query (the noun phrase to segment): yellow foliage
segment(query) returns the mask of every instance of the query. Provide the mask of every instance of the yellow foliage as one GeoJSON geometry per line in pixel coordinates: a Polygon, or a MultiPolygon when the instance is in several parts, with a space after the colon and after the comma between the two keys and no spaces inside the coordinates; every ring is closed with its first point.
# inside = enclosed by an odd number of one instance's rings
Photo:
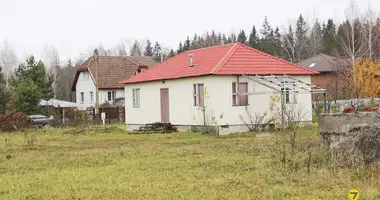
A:
{"type": "Polygon", "coordinates": [[[355,64],[355,66],[353,70],[353,76],[355,84],[355,88],[357,92],[360,97],[369,98],[373,98],[377,97],[380,93],[380,80],[376,77],[376,73],[380,70],[380,62],[378,61],[362,60],[357,60],[355,64]]]}

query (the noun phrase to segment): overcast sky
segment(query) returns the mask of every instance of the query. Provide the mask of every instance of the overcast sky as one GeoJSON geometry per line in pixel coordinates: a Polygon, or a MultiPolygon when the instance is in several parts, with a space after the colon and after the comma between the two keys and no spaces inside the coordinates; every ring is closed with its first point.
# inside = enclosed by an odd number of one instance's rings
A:
{"type": "MultiPolygon", "coordinates": [[[[41,58],[45,46],[51,45],[57,48],[62,59],[75,58],[82,52],[87,53],[91,47],[100,43],[106,48],[110,48],[120,40],[127,41],[149,39],[160,42],[164,46],[170,48],[176,48],[180,40],[184,40],[186,36],[191,36],[195,33],[204,34],[208,29],[228,33],[232,31],[237,32],[243,28],[248,34],[253,24],[260,28],[265,15],[273,27],[287,25],[290,20],[295,20],[299,14],[303,14],[307,20],[312,21],[316,16],[323,21],[330,17],[340,22],[344,17],[344,11],[350,0],[231,0],[191,0],[186,1],[180,0],[75,0],[0,0],[0,49],[6,38],[15,50],[19,58],[23,58],[31,54],[41,58]]],[[[380,10],[380,0],[356,0],[357,5],[364,11],[370,4],[373,10],[380,10]]]]}

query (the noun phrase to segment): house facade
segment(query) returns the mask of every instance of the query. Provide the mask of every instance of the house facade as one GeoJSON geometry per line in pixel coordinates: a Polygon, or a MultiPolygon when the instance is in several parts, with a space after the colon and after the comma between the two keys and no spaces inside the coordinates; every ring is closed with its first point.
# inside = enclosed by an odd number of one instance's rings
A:
{"type": "MultiPolygon", "coordinates": [[[[121,81],[125,84],[126,114],[127,130],[134,130],[147,123],[162,122],[169,122],[177,127],[181,131],[189,131],[195,127],[210,126],[215,128],[217,134],[223,135],[235,132],[245,132],[250,130],[247,125],[254,115],[267,115],[261,123],[265,123],[275,117],[271,110],[273,97],[282,95],[275,92],[277,86],[279,91],[285,91],[299,83],[311,84],[311,75],[317,73],[264,53],[240,43],[229,44],[184,52],[142,73],[121,81]],[[272,78],[283,83],[279,85],[273,82],[272,78]],[[293,74],[290,76],[282,76],[285,74],[293,74]],[[264,83],[263,78],[269,85],[264,83]]],[[[311,94],[307,92],[297,94],[288,92],[284,92],[284,102],[287,107],[302,105],[305,114],[302,121],[311,121],[312,115],[311,94]]]]}
{"type": "MultiPolygon", "coordinates": [[[[328,95],[329,100],[338,100],[343,98],[343,93],[345,82],[339,74],[338,70],[339,68],[339,61],[334,57],[324,54],[319,54],[301,61],[297,64],[304,67],[304,68],[313,70],[319,72],[319,74],[312,75],[311,79],[311,83],[320,87],[326,88],[328,95]]],[[[317,95],[315,100],[320,100],[317,95]]]]}
{"type": "MultiPolygon", "coordinates": [[[[107,102],[111,104],[124,99],[124,90],[123,85],[118,83],[119,80],[141,72],[157,64],[151,57],[135,56],[98,56],[98,68],[99,90],[99,105],[107,102]]],[[[72,91],[76,91],[76,102],[79,106],[79,110],[84,110],[88,107],[95,107],[96,97],[96,66],[95,57],[90,57],[76,72],[72,87],[72,91]]]]}

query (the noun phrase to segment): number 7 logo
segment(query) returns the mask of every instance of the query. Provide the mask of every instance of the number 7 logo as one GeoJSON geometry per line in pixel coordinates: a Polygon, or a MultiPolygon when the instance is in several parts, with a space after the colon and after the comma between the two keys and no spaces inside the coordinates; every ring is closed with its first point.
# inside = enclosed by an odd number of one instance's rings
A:
{"type": "Polygon", "coordinates": [[[349,199],[352,200],[358,200],[360,195],[359,191],[355,189],[351,189],[348,194],[349,199]]]}

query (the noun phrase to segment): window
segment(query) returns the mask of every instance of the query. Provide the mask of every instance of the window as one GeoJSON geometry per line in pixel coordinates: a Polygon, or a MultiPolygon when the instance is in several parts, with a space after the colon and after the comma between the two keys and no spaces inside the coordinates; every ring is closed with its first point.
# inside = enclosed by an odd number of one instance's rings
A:
{"type": "Polygon", "coordinates": [[[90,102],[93,102],[93,92],[91,90],[90,95],[90,102]]]}
{"type": "Polygon", "coordinates": [[[237,82],[233,82],[232,85],[232,102],[233,106],[247,106],[248,104],[248,95],[237,95],[238,91],[240,93],[248,93],[248,83],[246,82],[239,82],[239,88],[237,88],[237,82]]]}
{"type": "Polygon", "coordinates": [[[133,108],[140,108],[140,89],[138,88],[134,89],[133,90],[133,108]]]}
{"type": "Polygon", "coordinates": [[[193,84],[193,105],[196,106],[204,106],[204,84],[193,84]]]}
{"type": "Polygon", "coordinates": [[[80,93],[81,97],[81,103],[84,103],[84,92],[82,92],[80,93]]]}
{"type": "Polygon", "coordinates": [[[107,94],[107,99],[108,101],[112,101],[116,99],[116,91],[109,91],[107,94]]]}
{"type": "Polygon", "coordinates": [[[134,73],[137,74],[138,74],[144,71],[144,69],[142,68],[138,68],[136,72],[134,73]]]}
{"type": "Polygon", "coordinates": [[[295,104],[296,102],[296,93],[294,92],[296,84],[295,81],[285,81],[281,83],[282,85],[282,91],[286,91],[284,93],[284,97],[283,97],[286,104],[295,104]]]}

